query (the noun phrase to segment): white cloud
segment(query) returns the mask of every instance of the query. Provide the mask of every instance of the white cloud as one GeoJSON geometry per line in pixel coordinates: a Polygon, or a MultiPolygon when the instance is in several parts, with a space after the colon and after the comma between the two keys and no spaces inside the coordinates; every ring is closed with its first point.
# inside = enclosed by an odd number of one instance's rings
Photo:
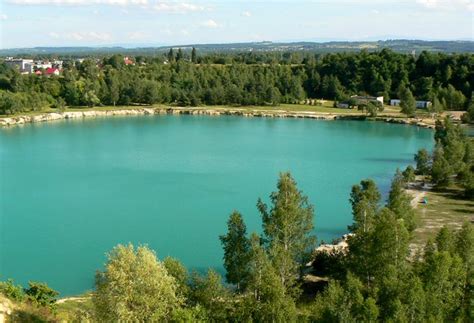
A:
{"type": "Polygon", "coordinates": [[[372,9],[371,12],[373,14],[380,14],[380,11],[376,9],[372,9]]]}
{"type": "Polygon", "coordinates": [[[429,9],[446,10],[465,10],[474,11],[474,0],[416,0],[417,3],[429,9]]]}
{"type": "Polygon", "coordinates": [[[207,7],[200,5],[193,4],[184,2],[161,2],[162,1],[159,2],[153,6],[153,9],[158,12],[175,13],[179,13],[196,12],[203,11],[207,9],[207,7]]]}
{"type": "Polygon", "coordinates": [[[247,17],[251,17],[252,15],[250,11],[243,11],[241,14],[241,16],[247,17]]]}
{"type": "Polygon", "coordinates": [[[149,35],[147,33],[140,31],[134,31],[136,32],[131,32],[127,33],[127,38],[130,40],[141,40],[149,38],[149,35]]]}
{"type": "Polygon", "coordinates": [[[9,17],[5,14],[0,14],[0,20],[7,20],[8,18],[9,17]]]}
{"type": "Polygon", "coordinates": [[[215,21],[211,19],[210,19],[208,20],[207,20],[201,23],[200,26],[208,28],[218,28],[222,26],[215,21]]]}
{"type": "Polygon", "coordinates": [[[48,36],[55,39],[71,40],[78,41],[91,41],[95,42],[100,41],[108,41],[112,40],[112,36],[108,33],[100,32],[96,32],[90,31],[92,32],[72,32],[64,33],[50,32],[49,31],[48,36]]]}

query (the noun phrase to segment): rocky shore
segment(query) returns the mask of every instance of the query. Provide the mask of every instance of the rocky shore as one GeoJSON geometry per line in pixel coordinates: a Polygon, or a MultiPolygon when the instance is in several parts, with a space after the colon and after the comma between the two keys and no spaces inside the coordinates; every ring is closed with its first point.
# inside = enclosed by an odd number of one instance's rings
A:
{"type": "MultiPolygon", "coordinates": [[[[307,112],[303,111],[299,112],[286,111],[282,110],[258,110],[234,109],[230,108],[226,109],[194,108],[168,107],[170,108],[136,108],[109,110],[95,110],[56,112],[44,113],[33,115],[24,115],[0,118],[0,126],[10,126],[65,119],[77,119],[93,117],[123,116],[144,115],[200,115],[219,116],[224,115],[231,116],[254,117],[298,118],[303,118],[323,120],[366,120],[367,116],[351,114],[338,114],[315,112],[307,112]]],[[[397,118],[389,117],[378,117],[374,120],[391,123],[408,124],[428,128],[433,128],[434,126],[419,119],[397,118]]]]}

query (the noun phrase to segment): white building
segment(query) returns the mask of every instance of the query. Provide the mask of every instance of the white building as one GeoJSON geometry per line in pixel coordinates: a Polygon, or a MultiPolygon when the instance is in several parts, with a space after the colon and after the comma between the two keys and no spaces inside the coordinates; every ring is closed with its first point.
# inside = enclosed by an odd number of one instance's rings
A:
{"type": "Polygon", "coordinates": [[[34,64],[32,59],[20,59],[8,58],[5,60],[5,64],[10,67],[18,69],[21,72],[28,72],[33,69],[30,67],[34,64]]]}
{"type": "MultiPolygon", "coordinates": [[[[416,101],[416,108],[425,109],[431,106],[432,104],[432,102],[430,101],[425,101],[419,100],[421,101],[416,101]]],[[[391,99],[390,101],[390,105],[393,106],[400,106],[401,100],[399,99],[391,99]]]]}

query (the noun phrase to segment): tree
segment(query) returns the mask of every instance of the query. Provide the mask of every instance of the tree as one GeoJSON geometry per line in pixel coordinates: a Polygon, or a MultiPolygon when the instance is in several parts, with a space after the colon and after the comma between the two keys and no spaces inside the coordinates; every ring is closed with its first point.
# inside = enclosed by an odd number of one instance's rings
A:
{"type": "Polygon", "coordinates": [[[167,53],[167,58],[170,63],[175,61],[175,57],[174,53],[173,48],[170,48],[168,54],[167,53]]]}
{"type": "Polygon", "coordinates": [[[154,252],[145,246],[140,246],[135,249],[132,244],[125,246],[121,245],[115,246],[108,255],[108,260],[103,271],[98,271],[96,275],[96,292],[92,295],[98,321],[159,321],[169,316],[183,301],[176,295],[177,287],[176,281],[167,271],[164,265],[158,261],[154,252]]]}
{"type": "Polygon", "coordinates": [[[228,229],[227,235],[219,236],[224,250],[224,267],[226,270],[226,278],[227,282],[238,285],[236,289],[240,291],[248,273],[247,262],[248,264],[249,242],[246,236],[246,226],[240,213],[234,210],[230,216],[227,223],[228,229]]]}
{"type": "Polygon", "coordinates": [[[375,300],[371,297],[364,298],[362,293],[363,289],[363,284],[354,276],[349,273],[343,285],[336,281],[330,281],[326,290],[322,293],[318,295],[312,309],[312,321],[321,322],[376,322],[379,315],[379,310],[375,300]]]}
{"type": "Polygon", "coordinates": [[[450,163],[445,158],[444,150],[440,144],[437,144],[433,156],[433,161],[431,173],[433,183],[439,188],[444,188],[448,186],[451,182],[451,178],[452,172],[450,163]]]}
{"type": "Polygon", "coordinates": [[[250,298],[247,305],[250,309],[251,315],[256,322],[281,322],[294,321],[296,316],[296,309],[295,304],[291,296],[287,293],[285,285],[283,284],[278,271],[273,265],[261,243],[261,239],[255,233],[250,236],[249,268],[249,272],[247,284],[247,289],[250,294],[250,298]]]}
{"type": "Polygon", "coordinates": [[[414,158],[416,163],[416,173],[420,175],[427,175],[429,174],[431,169],[430,164],[430,156],[427,150],[425,149],[420,149],[417,153],[414,158]]]}
{"type": "Polygon", "coordinates": [[[206,309],[207,314],[211,321],[215,321],[217,322],[224,321],[227,316],[227,313],[231,304],[229,301],[229,292],[223,285],[221,276],[215,271],[210,268],[204,277],[196,272],[192,273],[190,287],[191,285],[190,299],[194,304],[202,306],[206,309]]]}
{"type": "Polygon", "coordinates": [[[415,116],[416,110],[416,102],[409,88],[405,87],[402,87],[399,94],[401,102],[400,101],[401,112],[405,114],[409,117],[411,117],[415,116]]]}
{"type": "Polygon", "coordinates": [[[414,168],[412,168],[414,167],[410,165],[403,171],[402,176],[403,174],[403,178],[406,183],[410,183],[415,181],[416,179],[416,173],[414,168]]]}
{"type": "Polygon", "coordinates": [[[268,245],[274,266],[278,269],[280,278],[283,285],[288,287],[292,286],[299,275],[298,273],[301,265],[306,261],[315,244],[315,237],[311,234],[314,227],[313,224],[314,210],[313,206],[309,204],[307,197],[302,194],[298,189],[295,181],[289,172],[285,173],[281,173],[277,186],[278,190],[270,195],[272,205],[270,209],[259,199],[257,205],[262,217],[265,240],[268,245]]]}
{"type": "Polygon", "coordinates": [[[411,200],[410,196],[404,191],[405,183],[404,177],[398,169],[392,181],[391,185],[391,189],[389,195],[387,207],[393,212],[394,212],[398,219],[402,219],[405,225],[409,232],[413,232],[416,227],[415,213],[411,205],[411,200]]]}
{"type": "Polygon", "coordinates": [[[474,123],[474,101],[471,101],[467,110],[467,112],[462,115],[462,121],[466,123],[474,123]]]}
{"type": "Polygon", "coordinates": [[[180,261],[174,258],[168,256],[163,260],[163,264],[167,271],[169,275],[171,275],[175,280],[177,284],[176,294],[177,294],[179,298],[184,299],[188,297],[189,291],[189,285],[188,287],[189,279],[189,274],[186,268],[180,261]]]}
{"type": "Polygon", "coordinates": [[[443,112],[444,110],[444,106],[442,102],[437,98],[435,97],[431,106],[428,107],[428,109],[431,113],[435,114],[439,114],[443,112]]]}
{"type": "Polygon", "coordinates": [[[28,282],[29,287],[24,291],[27,297],[34,302],[42,306],[46,306],[51,307],[56,303],[56,297],[60,294],[54,290],[47,286],[47,284],[38,282],[28,282]]]}
{"type": "Polygon", "coordinates": [[[197,63],[197,54],[196,49],[194,46],[192,49],[191,55],[191,59],[192,63],[197,63]]]}
{"type": "Polygon", "coordinates": [[[381,195],[374,181],[370,179],[360,181],[360,185],[354,185],[351,190],[350,201],[352,208],[354,222],[349,228],[352,232],[361,231],[366,234],[371,229],[375,215],[378,211],[381,195]]]}
{"type": "Polygon", "coordinates": [[[184,57],[184,56],[183,52],[181,48],[179,48],[176,56],[176,60],[177,62],[182,60],[184,57]]]}

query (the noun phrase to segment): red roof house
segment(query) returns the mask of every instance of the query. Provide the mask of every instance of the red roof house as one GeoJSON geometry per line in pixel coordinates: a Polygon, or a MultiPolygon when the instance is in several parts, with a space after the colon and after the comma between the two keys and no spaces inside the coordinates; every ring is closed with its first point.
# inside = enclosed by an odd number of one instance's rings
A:
{"type": "Polygon", "coordinates": [[[59,75],[59,69],[55,68],[48,68],[45,70],[45,74],[48,75],[59,75]]]}

